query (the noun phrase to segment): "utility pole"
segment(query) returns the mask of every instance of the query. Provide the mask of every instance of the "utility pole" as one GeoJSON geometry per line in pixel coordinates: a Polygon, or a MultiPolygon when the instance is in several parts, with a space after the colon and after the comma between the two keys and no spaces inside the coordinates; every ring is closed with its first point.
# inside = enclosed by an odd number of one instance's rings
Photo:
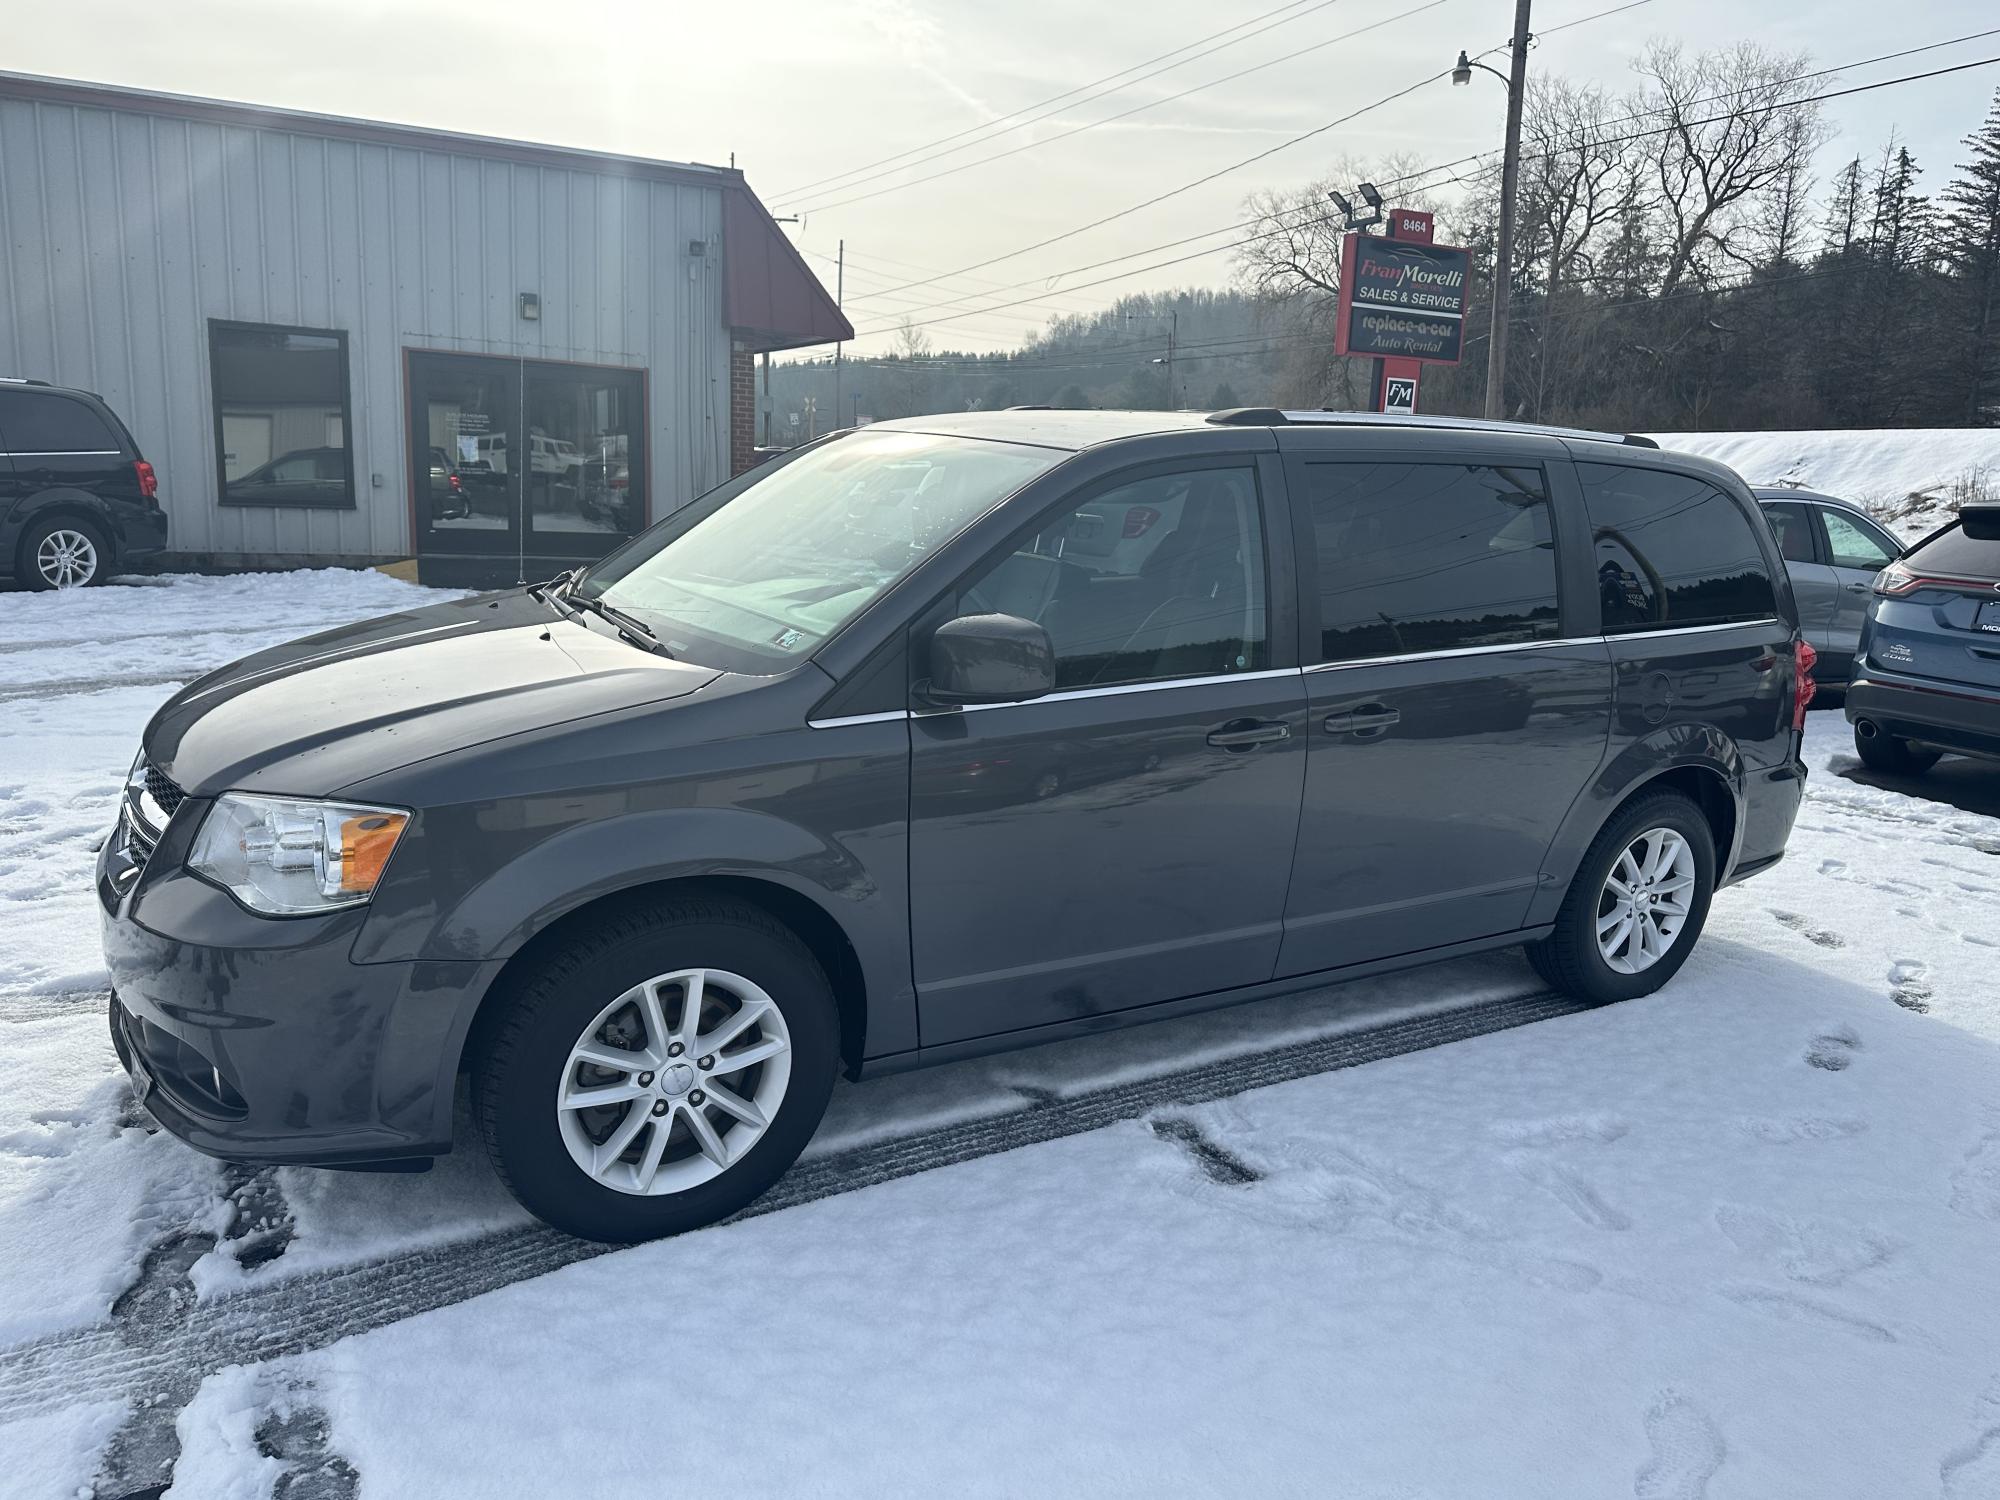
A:
{"type": "Polygon", "coordinates": [[[1491,420],[1505,419],[1505,389],[1512,247],[1519,170],[1520,138],[1530,33],[1530,0],[1516,0],[1514,27],[1512,35],[1499,225],[1497,237],[1484,415],[1491,420]]]}
{"type": "Polygon", "coordinates": [[[1180,409],[1175,382],[1175,356],[1177,340],[1178,316],[1178,308],[1170,309],[1170,328],[1168,333],[1166,367],[1168,382],[1168,409],[1173,412],[1180,409]]]}
{"type": "MultiPolygon", "coordinates": [[[[834,365],[834,401],[833,414],[835,423],[839,426],[844,410],[841,399],[843,364],[843,343],[837,341],[834,365]]],[[[844,299],[844,237],[838,243],[836,302],[837,310],[841,310],[844,299]]]]}

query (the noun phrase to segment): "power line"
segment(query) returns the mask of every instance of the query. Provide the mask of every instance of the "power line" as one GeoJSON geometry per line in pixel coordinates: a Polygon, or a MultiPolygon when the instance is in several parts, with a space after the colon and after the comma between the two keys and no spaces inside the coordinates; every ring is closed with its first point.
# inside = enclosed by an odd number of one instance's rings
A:
{"type": "MultiPolygon", "coordinates": [[[[1097,120],[1086,122],[1055,134],[923,176],[826,203],[784,206],[809,213],[826,212],[934,181],[1046,146],[1188,97],[1349,40],[1388,25],[1396,24],[1448,1],[1430,0],[1429,4],[1372,22],[1312,45],[1211,80],[1157,100],[1145,102],[1097,120]]],[[[1650,0],[1632,0],[1632,4],[1650,4],[1650,0]]]]}
{"type": "MultiPolygon", "coordinates": [[[[1891,79],[1881,80],[1837,90],[1833,90],[1780,104],[1773,108],[1795,108],[1828,100],[1872,91],[1878,89],[1900,85],[1992,65],[2000,60],[2000,55],[1891,79]]],[[[1331,215],[1317,220],[1310,220],[1300,224],[1285,226],[1260,234],[1250,236],[1230,244],[1214,246],[1206,250],[1137,268],[1092,282],[1086,283],[1067,289],[1074,291],[1143,274],[1194,259],[1198,259],[1225,249],[1237,248],[1242,245],[1252,243],[1261,238],[1266,238],[1298,228],[1309,227],[1313,224],[1331,222],[1331,215]]],[[[1670,124],[1613,137],[1603,137],[1579,144],[1596,146],[1622,143],[1667,133],[1679,127],[1670,124]]],[[[1384,186],[1395,187],[1455,166],[1478,160],[1479,156],[1475,156],[1464,158],[1457,162],[1447,163],[1415,173],[1409,174],[1384,186]]],[[[923,327],[953,321],[950,316],[918,321],[914,326],[923,327]]],[[[1523,157],[1523,161],[1542,160],[1561,153],[1555,151],[1528,154],[1523,157]]],[[[1703,119],[1683,122],[1690,125],[1711,123],[1727,118],[1724,114],[1703,119]]],[[[868,336],[889,330],[878,327],[862,330],[857,333],[857,338],[868,336]]],[[[997,311],[1002,308],[1022,304],[1018,303],[1005,303],[983,308],[978,311],[987,312],[997,311]]],[[[1394,98],[1412,91],[1417,87],[1422,87],[1420,83],[1389,97],[1394,98]]],[[[995,260],[1008,259],[1027,250],[1012,252],[1008,255],[992,258],[995,260]]],[[[1069,232],[1069,234],[1081,233],[1085,229],[1096,227],[1095,223],[1069,232]]],[[[1116,259],[1129,259],[1149,252],[1141,251],[1116,259]]],[[[1137,209],[1123,210],[1110,218],[1120,217],[1137,209]]],[[[1564,151],[1576,149],[1575,145],[1560,148],[1564,151]]],[[[1223,175],[1219,172],[1199,181],[1212,180],[1213,175],[1223,175]]],[[[1889,57],[1908,55],[1908,52],[1889,55],[1889,57]]],[[[1907,49],[1912,51],[1931,50],[1927,48],[1907,49]]],[[[1185,240],[1177,242],[1169,242],[1169,245],[1188,242],[1185,240]]],[[[1031,302],[1035,299],[1021,299],[1022,303],[1031,302]]],[[[1865,63],[1850,64],[1849,66],[1865,66],[1865,63]]],[[[1939,43],[1934,46],[1952,45],[1950,43],[1939,43]]],[[[1320,127],[1320,132],[1333,126],[1329,126],[1320,127]]],[[[1041,247],[1037,245],[1026,248],[1030,250],[1041,247]]],[[[921,285],[926,283],[917,282],[906,285],[921,285]]],[[[1173,191],[1175,192],[1186,191],[1185,187],[1173,191]]],[[[1886,59],[1869,59],[1868,62],[1878,61],[1886,59]]],[[[1990,33],[1977,33],[1973,36],[1992,34],[1990,33]]],[[[1135,207],[1142,208],[1150,204],[1142,204],[1135,207]]],[[[1097,222],[1098,223],[1109,222],[1108,218],[1097,222]]],[[[1210,234],[1228,231],[1209,231],[1210,234]]],[[[1153,249],[1166,248],[1169,246],[1158,246],[1153,249]]],[[[1208,236],[1202,235],[1191,238],[1203,238],[1208,236]]],[[[1732,95],[1718,95],[1717,97],[1729,97],[1732,95]]],[[[980,265],[994,263],[990,260],[980,265]]],[[[1331,123],[1342,124],[1345,120],[1331,123]]],[[[1373,108],[1378,106],[1371,105],[1364,108],[1373,108]]],[[[1056,238],[1067,238],[1067,234],[1056,238]]],[[[1429,82],[1433,80],[1427,79],[1421,82],[1429,82]]],[[[1638,115],[1628,118],[1640,118],[1638,115]]],[[[1235,169],[1227,168],[1224,172],[1235,169]]],[[[1259,222],[1252,220],[1245,223],[1259,222]]],[[[1738,94],[1744,91],[1733,91],[1738,94]]],[[[1283,148],[1278,146],[1274,151],[1283,148]]],[[[1187,186],[1200,185],[1196,183],[1187,186]]],[[[1148,202],[1160,201],[1156,199],[1148,202]]]]}
{"type": "MultiPolygon", "coordinates": [[[[898,291],[929,284],[945,277],[952,277],[1037,250],[1139,211],[1271,156],[1403,97],[1444,75],[1441,71],[1337,119],[1302,133],[1239,162],[1126,209],[1039,242],[939,276],[906,283],[893,289],[898,291]]],[[[1563,29],[1629,10],[1644,0],[1628,0],[1623,4],[1565,23],[1563,29]]],[[[1397,19],[1406,19],[1445,1],[1431,0],[1431,4],[1406,13],[1397,19]]]]}
{"type": "MultiPolygon", "coordinates": [[[[806,196],[814,189],[855,177],[909,157],[921,155],[934,149],[982,132],[993,131],[996,136],[1035,122],[1031,120],[1021,120],[1010,126],[1006,122],[1048,107],[1076,100],[1076,96],[1112,83],[1116,80],[1174,58],[1181,60],[1157,71],[1163,72],[1234,44],[1249,37],[1239,37],[1214,47],[1207,46],[1234,32],[1243,31],[1286,11],[1299,11],[1286,20],[1297,20],[1337,2],[1337,0],[1320,0],[1301,12],[1299,8],[1307,0],[1290,0],[1285,4],[1204,36],[1184,45],[1034,104],[956,132],[846,171],[836,173],[774,195],[774,201],[785,203],[794,198],[806,196]],[[1195,53],[1195,57],[1182,57],[1183,53],[1195,53]],[[1207,51],[1195,50],[1206,47],[1207,51]]],[[[1143,78],[1128,79],[1126,83],[1118,85],[1119,90],[1156,75],[1147,73],[1143,78]]],[[[967,142],[965,146],[953,149],[968,149],[975,142],[967,142]]],[[[1118,89],[1103,89],[1105,93],[1114,92],[1118,89]]],[[[1272,24],[1281,25],[1287,21],[1279,21],[1272,24]]],[[[847,186],[856,185],[848,181],[847,186]]],[[[1262,31],[1249,33],[1257,35],[1262,31]]]]}

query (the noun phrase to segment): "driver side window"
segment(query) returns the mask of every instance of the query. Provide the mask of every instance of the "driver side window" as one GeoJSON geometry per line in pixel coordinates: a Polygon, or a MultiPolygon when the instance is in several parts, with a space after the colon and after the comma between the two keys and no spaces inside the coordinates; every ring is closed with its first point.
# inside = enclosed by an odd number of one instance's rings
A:
{"type": "Polygon", "coordinates": [[[1048,631],[1056,656],[1056,690],[1255,671],[1269,665],[1264,545],[1253,469],[1202,469],[1155,475],[1094,494],[969,581],[960,592],[959,615],[999,613],[1034,621],[1048,631]]]}

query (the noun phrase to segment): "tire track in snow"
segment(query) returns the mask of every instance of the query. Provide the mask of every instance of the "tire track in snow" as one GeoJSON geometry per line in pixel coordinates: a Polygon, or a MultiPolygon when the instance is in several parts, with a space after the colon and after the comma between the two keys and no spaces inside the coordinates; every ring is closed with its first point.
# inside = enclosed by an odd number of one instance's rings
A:
{"type": "MultiPolygon", "coordinates": [[[[0,1352],[0,1420],[55,1410],[76,1401],[155,1389],[177,1377],[287,1357],[532,1278],[620,1248],[588,1243],[536,1226],[280,1282],[181,1309],[182,1317],[94,1326],[0,1352]]],[[[1163,1110],[1211,1103],[1249,1090],[1370,1063],[1589,1009],[1583,1003],[1546,990],[1282,1046],[1068,1095],[1012,1113],[963,1122],[804,1160],[731,1223],[1013,1149],[1091,1131],[1163,1110]]]]}

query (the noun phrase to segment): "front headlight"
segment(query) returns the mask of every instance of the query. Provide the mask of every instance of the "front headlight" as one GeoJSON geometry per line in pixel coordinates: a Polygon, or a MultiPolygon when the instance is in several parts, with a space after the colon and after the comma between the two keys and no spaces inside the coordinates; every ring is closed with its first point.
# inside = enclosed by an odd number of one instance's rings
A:
{"type": "Polygon", "coordinates": [[[362,805],[228,793],[218,798],[204,820],[187,862],[191,871],[227,889],[252,910],[271,915],[307,914],[359,904],[368,901],[410,817],[406,811],[362,805]]]}

